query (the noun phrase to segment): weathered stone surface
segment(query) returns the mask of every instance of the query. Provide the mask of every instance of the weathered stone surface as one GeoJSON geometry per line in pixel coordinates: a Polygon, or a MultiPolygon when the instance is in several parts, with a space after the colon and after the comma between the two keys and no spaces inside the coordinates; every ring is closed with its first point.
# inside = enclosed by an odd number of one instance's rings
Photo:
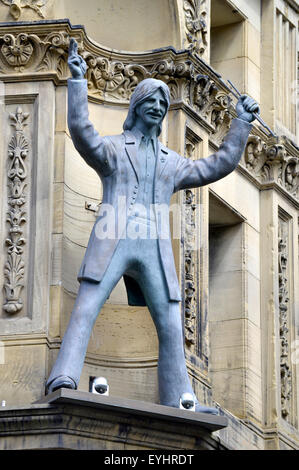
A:
{"type": "Polygon", "coordinates": [[[181,410],[137,401],[100,396],[88,393],[64,389],[60,389],[39,402],[28,407],[1,409],[0,414],[0,450],[35,449],[117,450],[136,449],[144,449],[153,450],[161,449],[178,450],[182,449],[203,450],[222,450],[226,449],[211,433],[226,426],[228,420],[222,416],[215,416],[181,410]]]}

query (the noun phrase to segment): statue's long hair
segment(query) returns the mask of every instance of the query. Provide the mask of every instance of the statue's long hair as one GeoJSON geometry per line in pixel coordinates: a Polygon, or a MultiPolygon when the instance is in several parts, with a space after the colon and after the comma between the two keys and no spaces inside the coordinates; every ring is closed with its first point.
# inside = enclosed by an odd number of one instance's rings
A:
{"type": "MultiPolygon", "coordinates": [[[[167,103],[167,109],[163,118],[166,114],[168,110],[170,103],[170,94],[168,86],[160,80],[149,78],[145,79],[138,84],[131,96],[128,114],[126,119],[123,125],[123,130],[130,130],[134,127],[136,120],[136,113],[135,111],[137,106],[148,99],[151,96],[158,90],[160,90],[164,97],[167,103]]],[[[158,129],[157,136],[159,136],[161,132],[162,128],[162,122],[158,129]]]]}

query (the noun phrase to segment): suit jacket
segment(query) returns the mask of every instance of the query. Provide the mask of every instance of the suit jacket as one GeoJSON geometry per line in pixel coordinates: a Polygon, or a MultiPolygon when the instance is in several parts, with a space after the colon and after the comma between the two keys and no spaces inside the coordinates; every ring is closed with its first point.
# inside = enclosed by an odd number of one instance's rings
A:
{"type": "MultiPolygon", "coordinates": [[[[120,201],[126,201],[126,214],[130,214],[130,210],[133,206],[139,187],[139,171],[138,150],[134,133],[127,131],[120,135],[101,137],[94,128],[88,117],[87,80],[68,79],[68,124],[73,143],[80,154],[84,159],[97,173],[102,181],[103,189],[103,198],[98,217],[93,228],[82,264],[78,276],[78,280],[88,280],[94,282],[100,282],[109,264],[120,238],[118,232],[114,238],[102,238],[97,236],[97,225],[102,218],[107,204],[121,210],[118,206],[120,201]]],[[[154,183],[154,204],[157,208],[161,204],[169,206],[172,194],[182,189],[193,188],[206,185],[224,177],[233,171],[238,164],[245,147],[251,127],[249,123],[239,119],[233,119],[230,130],[216,153],[206,158],[193,161],[183,157],[158,142],[157,158],[154,183]]],[[[170,300],[179,301],[181,297],[174,261],[170,237],[160,236],[158,230],[158,238],[159,248],[170,300]]],[[[146,305],[142,293],[137,283],[131,278],[124,276],[128,297],[129,305],[146,305]]]]}

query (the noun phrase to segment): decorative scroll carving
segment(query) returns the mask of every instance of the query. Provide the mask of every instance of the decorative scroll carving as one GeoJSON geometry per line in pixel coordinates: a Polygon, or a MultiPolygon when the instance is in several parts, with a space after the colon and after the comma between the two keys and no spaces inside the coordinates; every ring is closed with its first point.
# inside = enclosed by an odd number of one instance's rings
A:
{"type": "Polygon", "coordinates": [[[43,41],[40,41],[38,50],[37,59],[37,64],[36,70],[37,72],[48,71],[56,71],[59,77],[68,77],[69,71],[67,63],[68,51],[70,40],[70,36],[65,32],[54,32],[47,35],[43,41]]]}
{"type": "Polygon", "coordinates": [[[245,153],[245,167],[262,183],[267,183],[275,181],[293,196],[299,199],[299,158],[294,151],[291,156],[289,146],[283,138],[275,139],[271,138],[266,142],[262,140],[259,136],[251,135],[248,140],[245,153]]]}
{"type": "Polygon", "coordinates": [[[22,73],[23,72],[56,71],[60,77],[68,74],[67,65],[67,59],[68,47],[70,38],[66,33],[60,32],[54,32],[49,34],[43,39],[34,34],[28,34],[23,32],[18,34],[8,33],[0,37],[0,44],[2,43],[0,50],[0,72],[7,73],[11,72],[11,67],[16,72],[22,73]]]}
{"type": "Polygon", "coordinates": [[[185,25],[186,37],[188,45],[188,49],[197,54],[203,55],[208,45],[207,40],[208,29],[207,24],[207,19],[208,13],[207,8],[207,4],[206,0],[184,0],[183,8],[185,15],[185,25]]]}
{"type": "Polygon", "coordinates": [[[112,97],[128,100],[134,89],[140,81],[147,77],[148,74],[146,68],[140,65],[134,64],[126,65],[119,61],[110,61],[104,57],[94,57],[92,54],[83,54],[83,56],[88,66],[87,74],[88,86],[89,90],[102,97],[107,93],[112,97]]]}
{"type": "Polygon", "coordinates": [[[195,344],[195,328],[194,321],[196,318],[195,291],[194,274],[194,252],[193,254],[194,247],[190,246],[193,239],[193,232],[195,228],[194,217],[194,212],[197,206],[193,203],[194,195],[191,190],[185,190],[185,222],[186,226],[185,239],[185,338],[187,345],[195,344]]]}
{"type": "Polygon", "coordinates": [[[169,87],[172,100],[184,100],[190,105],[190,83],[192,79],[192,68],[189,61],[175,63],[173,60],[164,60],[166,59],[157,61],[152,67],[149,72],[149,77],[159,79],[165,82],[169,87]]]}
{"type": "Polygon", "coordinates": [[[287,222],[279,218],[278,237],[278,266],[279,288],[279,304],[280,346],[280,365],[281,387],[281,413],[283,418],[287,419],[290,413],[290,409],[292,392],[292,376],[290,368],[289,341],[289,319],[288,304],[289,300],[288,285],[288,226],[287,222]]]}
{"type": "Polygon", "coordinates": [[[229,129],[232,118],[232,100],[230,96],[219,88],[213,79],[206,75],[198,74],[195,78],[196,84],[194,88],[193,99],[194,107],[203,118],[214,128],[213,133],[217,138],[216,140],[220,142],[229,129]]]}
{"type": "MultiPolygon", "coordinates": [[[[196,212],[195,194],[194,190],[188,190],[190,189],[184,191],[184,259],[184,305],[185,339],[186,345],[190,347],[196,343],[196,316],[197,310],[195,293],[196,294],[195,282],[196,276],[196,266],[197,248],[195,210],[196,212]]],[[[186,155],[188,158],[192,158],[195,148],[195,144],[189,141],[186,144],[186,155]]]]}
{"type": "Polygon", "coordinates": [[[199,112],[201,112],[203,116],[209,116],[209,108],[211,107],[211,103],[215,98],[218,92],[218,87],[216,86],[215,81],[206,75],[197,74],[196,81],[197,82],[194,93],[194,103],[197,108],[199,112]]]}
{"type": "Polygon", "coordinates": [[[129,100],[132,93],[139,82],[146,78],[155,78],[165,81],[169,86],[172,99],[177,99],[183,95],[188,99],[188,89],[186,85],[185,77],[190,77],[190,68],[189,63],[180,62],[176,64],[170,60],[160,60],[151,66],[147,66],[135,63],[126,64],[122,62],[118,61],[109,60],[105,57],[96,57],[89,53],[83,51],[82,54],[88,66],[87,75],[88,87],[91,92],[101,97],[108,96],[115,99],[129,100]]]}
{"type": "Polygon", "coordinates": [[[4,267],[4,274],[5,280],[4,284],[5,298],[3,309],[10,314],[20,311],[23,307],[23,301],[21,297],[21,292],[24,286],[24,272],[25,265],[23,255],[26,241],[23,235],[23,227],[26,222],[26,202],[27,170],[26,159],[29,153],[29,142],[23,131],[27,120],[30,114],[24,113],[20,107],[18,107],[15,114],[10,114],[11,125],[16,129],[9,143],[8,150],[9,163],[7,176],[8,178],[8,210],[6,220],[9,225],[8,237],[5,241],[7,248],[7,260],[4,267]]]}
{"type": "Polygon", "coordinates": [[[46,5],[46,0],[1,0],[2,3],[10,7],[9,11],[11,15],[15,20],[19,19],[22,13],[22,9],[24,8],[28,8],[36,12],[39,17],[44,18],[44,15],[41,8],[46,5]]]}
{"type": "Polygon", "coordinates": [[[226,94],[222,92],[219,92],[211,106],[212,110],[211,111],[211,123],[214,128],[213,134],[217,135],[217,139],[220,143],[228,131],[231,123],[232,117],[230,112],[231,106],[231,98],[226,94]]]}
{"type": "Polygon", "coordinates": [[[245,163],[246,167],[249,171],[254,172],[257,174],[260,174],[260,171],[264,162],[263,154],[265,153],[267,147],[265,142],[263,142],[261,138],[255,135],[250,135],[247,144],[245,155],[245,163]]]}
{"type": "MultiPolygon", "coordinates": [[[[22,32],[8,32],[0,37],[0,73],[9,75],[19,73],[38,74],[56,73],[58,80],[66,80],[69,76],[67,61],[68,49],[71,36],[76,38],[79,46],[79,52],[86,61],[88,66],[86,77],[88,82],[89,94],[96,99],[112,101],[122,101],[127,102],[138,83],[142,80],[149,77],[163,80],[169,87],[172,101],[182,101],[195,110],[213,129],[213,137],[216,142],[220,141],[228,129],[231,121],[231,101],[225,90],[205,74],[199,73],[204,64],[196,62],[196,58],[188,53],[178,55],[171,49],[157,53],[152,56],[132,56],[124,54],[125,60],[119,58],[119,54],[114,54],[103,50],[103,55],[97,55],[94,49],[85,44],[81,31],[75,33],[66,27],[56,31],[49,27],[43,32],[28,33],[28,28],[22,32]]],[[[187,8],[190,14],[191,10],[187,8]]]]}
{"type": "Polygon", "coordinates": [[[270,145],[266,147],[266,160],[262,168],[261,176],[264,181],[269,181],[273,180],[277,181],[281,186],[284,182],[283,179],[283,168],[287,159],[287,153],[283,145],[279,143],[270,144],[270,145]]]}
{"type": "Polygon", "coordinates": [[[7,34],[3,39],[4,43],[1,48],[1,52],[9,65],[13,66],[16,70],[20,70],[27,64],[31,57],[33,52],[33,46],[28,40],[28,35],[21,33],[16,36],[16,37],[11,34],[7,34]]]}

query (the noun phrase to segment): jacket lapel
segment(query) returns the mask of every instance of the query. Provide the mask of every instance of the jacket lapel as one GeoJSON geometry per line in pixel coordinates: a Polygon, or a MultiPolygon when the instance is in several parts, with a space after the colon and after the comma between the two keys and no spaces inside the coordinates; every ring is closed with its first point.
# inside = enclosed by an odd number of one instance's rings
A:
{"type": "MultiPolygon", "coordinates": [[[[138,152],[136,138],[133,133],[129,131],[124,131],[125,141],[125,149],[134,170],[139,183],[139,172],[140,170],[139,165],[138,152]]],[[[159,178],[167,165],[168,149],[161,142],[157,141],[158,146],[156,168],[155,178],[159,178]]]]}
{"type": "Polygon", "coordinates": [[[133,133],[129,131],[125,131],[124,133],[125,139],[125,149],[131,163],[136,175],[136,177],[139,183],[139,164],[137,152],[137,145],[136,138],[133,133]]]}
{"type": "Polygon", "coordinates": [[[158,141],[158,153],[156,167],[156,178],[160,178],[161,175],[167,165],[168,160],[167,155],[168,157],[168,150],[162,143],[158,141]]]}

